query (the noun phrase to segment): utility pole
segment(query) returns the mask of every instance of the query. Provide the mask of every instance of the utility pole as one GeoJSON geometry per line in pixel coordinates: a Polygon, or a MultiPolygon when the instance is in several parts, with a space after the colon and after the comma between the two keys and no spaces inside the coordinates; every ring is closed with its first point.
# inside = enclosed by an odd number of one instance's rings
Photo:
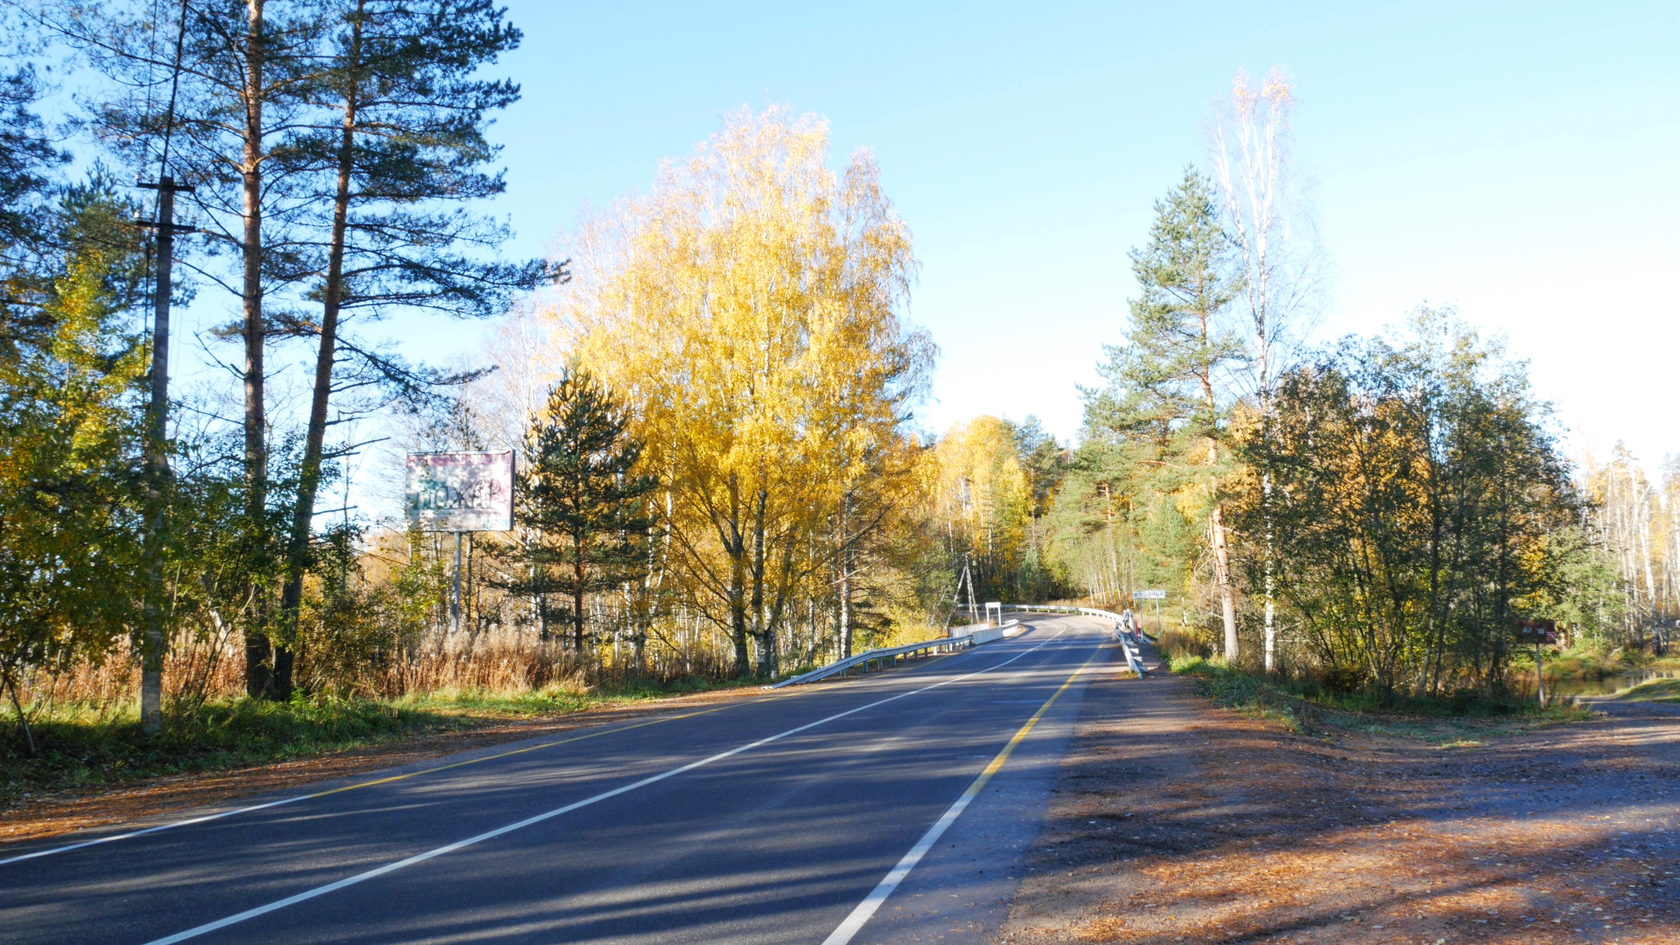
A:
{"type": "Polygon", "coordinates": [[[172,281],[173,236],[178,232],[192,232],[194,228],[175,225],[173,218],[174,193],[194,189],[177,183],[170,175],[162,175],[158,183],[140,183],[139,187],[158,190],[158,219],[140,224],[157,230],[157,249],[150,393],[145,451],[147,471],[146,514],[143,548],[147,581],[141,641],[141,723],[144,734],[157,735],[162,729],[161,707],[163,666],[167,645],[165,620],[163,556],[171,475],[167,451],[169,346],[172,281]]]}
{"type": "Polygon", "coordinates": [[[972,620],[979,620],[979,615],[974,593],[973,580],[970,568],[970,556],[965,553],[963,569],[956,586],[953,598],[953,610],[963,610],[963,593],[966,584],[967,596],[967,605],[966,610],[972,620]]]}

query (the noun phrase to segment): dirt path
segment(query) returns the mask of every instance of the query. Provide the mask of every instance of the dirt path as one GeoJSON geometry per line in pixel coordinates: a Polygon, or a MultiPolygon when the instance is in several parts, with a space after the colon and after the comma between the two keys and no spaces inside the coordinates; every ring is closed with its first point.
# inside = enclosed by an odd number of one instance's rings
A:
{"type": "Polygon", "coordinates": [[[1445,748],[1371,736],[1312,737],[1212,706],[1186,678],[1160,677],[1142,680],[1110,678],[1094,685],[1026,880],[998,942],[1008,945],[1090,942],[1161,943],[1603,943],[1674,945],[1680,938],[1680,715],[1648,711],[1495,738],[1480,745],[1445,748]]]}

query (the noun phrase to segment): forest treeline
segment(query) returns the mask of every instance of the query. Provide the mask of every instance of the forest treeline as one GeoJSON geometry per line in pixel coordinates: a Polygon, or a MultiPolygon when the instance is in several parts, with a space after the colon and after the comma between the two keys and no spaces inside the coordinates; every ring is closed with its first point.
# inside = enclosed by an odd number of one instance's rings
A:
{"type": "Polygon", "coordinates": [[[506,186],[484,129],[519,89],[490,73],[522,37],[496,6],[474,0],[320,0],[233,4],[186,1],[157,21],[153,4],[10,3],[10,47],[0,100],[0,678],[18,721],[66,700],[126,704],[153,685],[149,725],[212,700],[537,687],[568,680],[768,677],[874,646],[942,634],[963,603],[1068,599],[1119,609],[1141,588],[1166,591],[1159,628],[1231,662],[1396,691],[1435,693],[1505,685],[1515,619],[1554,616],[1577,643],[1604,648],[1661,646],[1676,614],[1680,469],[1651,484],[1631,456],[1573,470],[1520,365],[1444,311],[1422,308],[1390,335],[1302,347],[1320,253],[1293,236],[1286,164],[1288,84],[1238,76],[1205,173],[1192,166],[1164,193],[1128,261],[1138,288],[1100,361],[1078,443],[1060,444],[1034,419],[980,417],[933,435],[917,425],[937,347],[905,314],[918,269],[910,236],[866,151],[835,168],[824,120],[779,109],[739,113],[651,184],[565,234],[566,261],[504,259],[505,227],[481,208],[506,186]],[[514,530],[453,538],[348,514],[368,493],[349,474],[374,440],[413,450],[514,449],[518,474],[514,530]],[[419,311],[461,320],[502,319],[495,343],[451,369],[412,363],[368,330],[386,316],[419,311]],[[194,352],[232,379],[160,391],[151,316],[171,303],[223,312],[226,322],[194,352]],[[88,97],[69,140],[39,117],[41,51],[72,50],[106,84],[88,97]],[[175,192],[177,285],[159,293],[159,206],[134,177],[175,192]]]}

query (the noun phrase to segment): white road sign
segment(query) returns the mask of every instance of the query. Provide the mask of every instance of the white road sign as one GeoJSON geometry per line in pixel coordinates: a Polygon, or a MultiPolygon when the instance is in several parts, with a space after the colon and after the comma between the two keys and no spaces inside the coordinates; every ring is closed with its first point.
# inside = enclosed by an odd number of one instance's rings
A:
{"type": "Polygon", "coordinates": [[[424,530],[449,532],[504,531],[512,529],[513,481],[513,451],[494,452],[413,453],[408,455],[406,466],[406,505],[409,522],[424,530]]]}

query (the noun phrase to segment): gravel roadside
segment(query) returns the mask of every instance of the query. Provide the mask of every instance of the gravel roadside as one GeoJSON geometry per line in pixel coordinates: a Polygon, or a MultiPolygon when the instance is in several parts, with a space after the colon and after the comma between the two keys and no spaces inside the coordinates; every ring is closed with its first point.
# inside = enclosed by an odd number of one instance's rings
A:
{"type": "Polygon", "coordinates": [[[1504,735],[1453,747],[1359,734],[1304,735],[1212,705],[1189,678],[1110,678],[1093,684],[1075,741],[1064,761],[1052,806],[1007,923],[995,939],[1001,945],[1101,942],[1150,943],[1603,943],[1673,945],[1680,937],[1680,719],[1664,706],[1643,712],[1618,706],[1613,717],[1504,735]]]}

